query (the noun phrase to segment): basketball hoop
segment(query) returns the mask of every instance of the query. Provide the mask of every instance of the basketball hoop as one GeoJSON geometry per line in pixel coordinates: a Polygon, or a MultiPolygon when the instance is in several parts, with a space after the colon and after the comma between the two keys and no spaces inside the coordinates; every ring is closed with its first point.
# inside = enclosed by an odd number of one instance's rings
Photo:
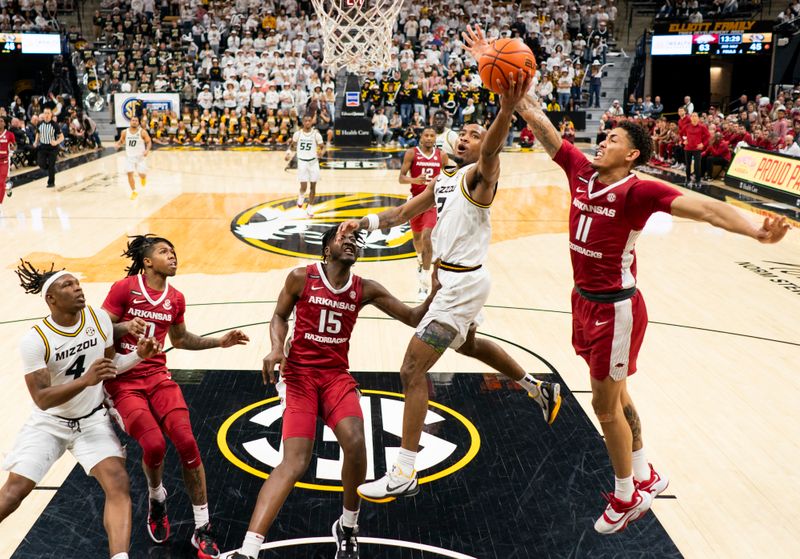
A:
{"type": "Polygon", "coordinates": [[[344,67],[351,73],[365,73],[369,68],[386,69],[392,67],[391,52],[393,31],[403,0],[312,0],[322,30],[324,65],[334,72],[344,67]]]}

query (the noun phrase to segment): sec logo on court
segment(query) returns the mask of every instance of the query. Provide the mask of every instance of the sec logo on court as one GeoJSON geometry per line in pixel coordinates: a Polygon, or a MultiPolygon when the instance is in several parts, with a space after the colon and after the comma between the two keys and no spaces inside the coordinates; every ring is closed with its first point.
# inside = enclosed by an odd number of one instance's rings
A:
{"type": "MultiPolygon", "coordinates": [[[[265,478],[282,460],[281,427],[282,408],[278,396],[245,406],[227,418],[218,432],[217,443],[224,456],[237,467],[257,477],[265,478]]],[[[473,423],[457,411],[435,402],[430,402],[416,464],[420,475],[419,484],[425,484],[447,476],[465,467],[478,453],[480,446],[480,436],[473,423]]],[[[372,480],[394,462],[400,449],[400,439],[402,434],[403,394],[374,390],[363,390],[361,399],[367,452],[367,480],[372,480]]],[[[343,457],[332,431],[325,425],[316,442],[315,456],[305,476],[296,486],[319,491],[342,491],[341,472],[343,457]]]]}
{"type": "MultiPolygon", "coordinates": [[[[321,239],[326,230],[341,223],[345,219],[358,219],[370,213],[376,213],[401,205],[407,200],[406,196],[387,194],[365,193],[329,193],[316,196],[314,206],[315,214],[312,218],[308,216],[305,209],[297,207],[296,197],[288,197],[260,204],[242,212],[234,218],[231,224],[231,231],[237,238],[250,245],[266,251],[293,257],[317,259],[321,257],[321,239]]],[[[415,257],[412,232],[408,223],[389,229],[362,233],[363,248],[360,261],[396,260],[415,257]]]]}

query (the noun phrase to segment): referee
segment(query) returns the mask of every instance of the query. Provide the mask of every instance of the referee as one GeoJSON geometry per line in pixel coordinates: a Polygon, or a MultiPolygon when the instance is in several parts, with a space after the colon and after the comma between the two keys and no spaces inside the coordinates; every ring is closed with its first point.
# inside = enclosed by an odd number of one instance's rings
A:
{"type": "Polygon", "coordinates": [[[42,121],[38,126],[34,143],[34,147],[38,147],[37,158],[38,165],[43,170],[47,170],[48,174],[47,188],[51,188],[55,187],[55,183],[56,161],[59,150],[59,145],[65,139],[59,126],[53,122],[53,116],[51,107],[45,107],[42,121]]]}

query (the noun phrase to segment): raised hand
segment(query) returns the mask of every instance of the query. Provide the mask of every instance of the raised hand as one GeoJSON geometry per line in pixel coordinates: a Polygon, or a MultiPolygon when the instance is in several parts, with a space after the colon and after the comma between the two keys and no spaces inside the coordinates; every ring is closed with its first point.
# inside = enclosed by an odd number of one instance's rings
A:
{"type": "Polygon", "coordinates": [[[774,218],[766,217],[762,226],[757,233],[757,240],[762,243],[767,244],[771,244],[779,242],[784,237],[791,227],[788,223],[785,217],[776,217],[774,218]]]}
{"type": "Polygon", "coordinates": [[[275,375],[275,370],[276,366],[279,366],[279,372],[282,372],[284,368],[286,357],[281,347],[277,349],[274,349],[263,359],[262,372],[263,383],[275,384],[276,380],[275,375]]]}
{"type": "Polygon", "coordinates": [[[507,77],[508,86],[504,87],[499,79],[496,82],[496,88],[500,93],[500,107],[512,110],[514,110],[527,94],[534,77],[520,68],[516,73],[509,73],[507,77]]]}
{"type": "Polygon", "coordinates": [[[338,229],[337,236],[337,241],[350,233],[354,233],[360,229],[360,220],[348,220],[341,223],[338,229]]]}
{"type": "Polygon", "coordinates": [[[231,347],[235,345],[244,345],[249,341],[249,337],[240,330],[233,330],[228,332],[220,338],[220,347],[225,348],[231,347]]]}
{"type": "Polygon", "coordinates": [[[466,49],[476,61],[479,61],[480,57],[489,50],[490,44],[485,37],[481,28],[477,24],[474,28],[470,25],[468,25],[465,32],[462,32],[462,36],[466,49]]]}

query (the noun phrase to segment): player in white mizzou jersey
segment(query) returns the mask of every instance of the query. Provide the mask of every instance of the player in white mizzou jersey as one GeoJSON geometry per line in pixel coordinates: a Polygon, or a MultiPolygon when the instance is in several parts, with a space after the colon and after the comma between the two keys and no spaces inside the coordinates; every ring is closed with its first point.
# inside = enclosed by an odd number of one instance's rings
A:
{"type": "Polygon", "coordinates": [[[303,128],[294,133],[290,146],[287,151],[285,159],[290,162],[296,148],[298,171],[297,175],[300,182],[300,188],[297,201],[298,208],[303,208],[307,186],[310,182],[308,202],[306,209],[309,217],[313,216],[316,184],[320,176],[319,158],[324,154],[325,148],[321,134],[313,127],[314,118],[307,114],[303,119],[303,128]]]}
{"type": "Polygon", "coordinates": [[[142,187],[146,187],[146,181],[147,167],[145,159],[149,154],[152,144],[149,134],[140,125],[140,121],[139,117],[134,115],[130,119],[130,127],[122,132],[119,141],[115,144],[118,149],[124,146],[126,151],[126,169],[129,185],[131,189],[131,199],[134,200],[138,196],[135,184],[134,173],[138,173],[142,187]]]}
{"type": "Polygon", "coordinates": [[[137,351],[125,356],[116,356],[113,343],[113,325],[105,311],[87,306],[79,281],[74,275],[63,270],[42,273],[25,261],[16,269],[22,285],[27,293],[41,293],[50,310],[50,315],[34,324],[21,341],[21,350],[26,383],[35,404],[31,414],[18,436],[13,449],[7,456],[2,466],[10,475],[0,491],[0,522],[14,512],[66,450],[70,451],[88,474],[96,478],[106,494],[104,520],[112,559],[128,559],[131,526],[131,504],[128,478],[124,464],[125,455],[113,429],[104,402],[103,381],[129,369],[140,361],[161,351],[160,345],[152,338],[141,339],[137,345],[137,351]]]}
{"type": "Polygon", "coordinates": [[[519,383],[542,408],[545,420],[552,424],[561,406],[560,385],[537,381],[495,343],[474,337],[481,318],[481,310],[489,295],[490,277],[484,265],[491,236],[490,207],[495,195],[500,169],[499,154],[504,144],[516,104],[529,88],[531,80],[520,71],[517,75],[509,75],[510,86],[501,97],[499,113],[488,131],[473,123],[461,129],[453,157],[460,167],[454,174],[444,171],[424,191],[401,206],[376,214],[370,214],[361,219],[344,222],[339,229],[344,234],[357,229],[373,230],[393,227],[433,207],[437,209],[438,219],[432,235],[434,257],[438,262],[440,287],[409,345],[400,371],[405,397],[402,440],[398,458],[390,471],[379,480],[359,486],[359,494],[368,501],[385,502],[397,496],[415,494],[418,483],[414,467],[429,396],[426,374],[448,347],[479,360],[519,383]]]}

